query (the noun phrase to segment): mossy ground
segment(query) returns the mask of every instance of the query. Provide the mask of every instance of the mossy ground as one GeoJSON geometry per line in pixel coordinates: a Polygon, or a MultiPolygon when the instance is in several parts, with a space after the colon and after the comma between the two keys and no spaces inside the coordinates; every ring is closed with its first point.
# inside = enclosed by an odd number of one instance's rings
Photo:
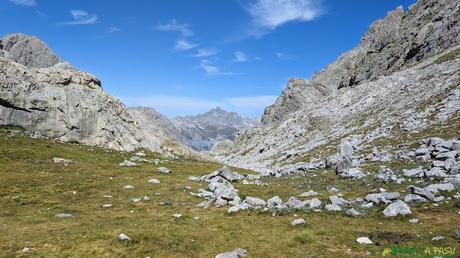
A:
{"type": "MultiPolygon", "coordinates": [[[[362,218],[350,218],[341,213],[315,212],[299,212],[273,216],[269,213],[253,212],[243,212],[236,215],[227,215],[226,209],[213,207],[206,210],[194,206],[202,200],[189,194],[184,186],[191,186],[194,192],[205,184],[188,182],[187,175],[203,175],[220,168],[220,164],[199,162],[190,160],[173,160],[161,165],[172,169],[172,174],[158,174],[154,164],[143,164],[135,168],[122,168],[117,165],[132,154],[106,151],[93,147],[59,143],[22,136],[11,136],[4,130],[0,135],[0,257],[7,257],[176,257],[213,257],[217,254],[240,247],[246,249],[251,257],[381,257],[382,249],[396,246],[413,247],[459,247],[459,242],[452,237],[452,232],[460,225],[459,202],[452,201],[437,208],[430,205],[414,207],[412,216],[402,218],[386,219],[380,214],[385,206],[378,207],[362,218]],[[363,246],[356,243],[356,237],[370,236],[378,245],[363,246]],[[55,156],[73,160],[75,164],[67,166],[53,164],[51,159],[55,156]],[[295,214],[307,221],[306,226],[294,227],[289,224],[295,218],[295,214]],[[130,198],[148,195],[152,200],[134,204],[130,198]],[[63,212],[73,213],[74,218],[62,219],[55,218],[55,214],[63,212]],[[132,241],[127,243],[118,241],[117,237],[122,232],[131,237],[132,241]],[[440,234],[447,239],[433,244],[430,238],[440,234]],[[420,218],[422,224],[414,225],[409,223],[408,218],[420,218]],[[150,178],[157,178],[162,182],[157,185],[146,183],[150,178]],[[125,184],[131,184],[136,188],[132,190],[121,189],[125,184]],[[104,203],[110,203],[114,206],[109,209],[99,208],[104,203]],[[176,212],[185,215],[177,220],[171,216],[176,212]],[[22,253],[23,247],[29,247],[32,251],[26,255],[22,253]],[[102,195],[113,195],[112,199],[105,199],[102,195]],[[372,256],[366,255],[367,250],[372,256]]],[[[371,190],[364,182],[339,179],[330,171],[326,171],[267,180],[269,186],[255,186],[235,184],[242,196],[249,195],[266,198],[276,195],[286,198],[311,189],[320,192],[320,199],[325,200],[329,195],[326,191],[326,186],[336,186],[348,197],[361,196],[371,190]]],[[[152,153],[147,158],[156,158],[152,153]]]]}

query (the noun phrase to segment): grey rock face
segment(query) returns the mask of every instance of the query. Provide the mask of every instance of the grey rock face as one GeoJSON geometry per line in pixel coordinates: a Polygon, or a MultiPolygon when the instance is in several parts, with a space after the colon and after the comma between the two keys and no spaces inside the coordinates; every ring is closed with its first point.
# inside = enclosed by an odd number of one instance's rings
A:
{"type": "MultiPolygon", "coordinates": [[[[460,91],[458,69],[460,62],[457,48],[460,44],[458,17],[459,2],[452,0],[435,1],[419,0],[406,14],[401,8],[391,13],[388,17],[373,24],[358,47],[342,56],[335,62],[306,81],[301,79],[292,80],[289,86],[273,105],[267,108],[263,119],[263,125],[257,128],[242,130],[227,151],[217,156],[218,159],[229,164],[256,170],[266,174],[274,170],[282,171],[287,164],[293,168],[299,157],[306,156],[311,151],[317,155],[319,149],[328,148],[350,135],[366,132],[362,137],[364,143],[369,143],[374,139],[391,136],[396,132],[393,127],[401,127],[404,121],[412,119],[414,124],[421,128],[440,125],[447,126],[455,121],[460,107],[460,91]],[[326,90],[319,94],[313,85],[324,85],[326,90]],[[434,96],[444,96],[438,100],[434,96]]],[[[386,155],[377,158],[387,160],[392,156],[386,155]]],[[[426,155],[419,155],[416,159],[424,159],[426,155]]],[[[406,157],[416,155],[415,151],[406,157]]],[[[416,176],[423,176],[422,172],[416,176]]]]}
{"type": "Polygon", "coordinates": [[[45,44],[45,43],[36,37],[26,35],[22,34],[11,34],[6,36],[0,40],[0,45],[3,45],[3,49],[6,53],[5,57],[8,59],[26,66],[32,68],[44,68],[53,66],[63,61],[45,44]]]}
{"type": "Polygon", "coordinates": [[[127,151],[132,151],[138,148],[145,148],[155,152],[168,153],[173,151],[163,149],[165,142],[174,140],[165,133],[165,129],[147,133],[133,117],[119,100],[107,94],[102,90],[100,81],[93,75],[79,71],[64,63],[51,52],[44,43],[33,37],[20,34],[8,36],[2,40],[3,50],[3,57],[0,56],[0,124],[21,126],[34,136],[67,142],[75,142],[88,145],[95,145],[105,148],[127,151]]]}
{"type": "Polygon", "coordinates": [[[388,13],[386,18],[373,22],[357,47],[342,55],[338,59],[323,70],[317,73],[307,81],[300,79],[290,81],[286,89],[272,106],[267,107],[261,121],[265,124],[275,123],[286,119],[290,114],[321,99],[321,97],[336,89],[356,85],[365,81],[391,74],[415,63],[424,58],[437,54],[450,47],[457,45],[460,41],[460,26],[457,21],[459,4],[457,0],[444,0],[435,2],[428,0],[418,0],[405,14],[402,6],[388,13]]]}

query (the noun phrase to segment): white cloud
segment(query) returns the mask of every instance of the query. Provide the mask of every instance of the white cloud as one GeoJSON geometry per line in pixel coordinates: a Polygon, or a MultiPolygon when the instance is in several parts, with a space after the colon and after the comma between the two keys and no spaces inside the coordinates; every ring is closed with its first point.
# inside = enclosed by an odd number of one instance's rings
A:
{"type": "Polygon", "coordinates": [[[184,39],[182,39],[177,41],[175,46],[174,49],[178,51],[183,51],[187,50],[192,49],[198,46],[198,44],[195,44],[188,41],[184,39]]]}
{"type": "Polygon", "coordinates": [[[294,21],[311,21],[318,17],[321,13],[319,5],[320,0],[257,0],[246,8],[249,14],[251,15],[253,24],[255,26],[253,34],[263,34],[267,32],[267,30],[273,30],[286,23],[294,21]]]}
{"type": "Polygon", "coordinates": [[[155,27],[156,30],[161,31],[169,31],[180,32],[184,38],[185,37],[191,36],[193,35],[193,31],[190,29],[188,24],[184,24],[178,23],[176,19],[172,19],[174,20],[170,20],[168,23],[159,25],[155,27]]]}
{"type": "Polygon", "coordinates": [[[23,6],[32,7],[37,5],[37,2],[34,0],[10,0],[10,2],[14,3],[14,4],[23,6]]]}
{"type": "Polygon", "coordinates": [[[235,52],[234,57],[234,61],[237,62],[243,62],[248,61],[246,54],[240,51],[236,51],[238,52],[235,52]]]}
{"type": "Polygon", "coordinates": [[[214,48],[202,48],[197,50],[196,54],[192,55],[195,57],[207,57],[215,55],[220,51],[214,48]]]}
{"type": "Polygon", "coordinates": [[[119,32],[122,30],[120,29],[119,28],[115,26],[112,26],[106,29],[108,30],[105,30],[109,33],[114,33],[119,32]]]}
{"type": "Polygon", "coordinates": [[[281,52],[278,52],[275,54],[278,59],[285,60],[289,60],[293,59],[293,57],[281,52]]]}
{"type": "Polygon", "coordinates": [[[219,106],[229,111],[233,111],[239,113],[244,116],[256,117],[261,115],[266,106],[270,105],[273,103],[277,96],[264,95],[262,96],[252,96],[234,97],[222,98],[215,100],[211,100],[203,98],[183,96],[159,96],[137,97],[121,97],[120,99],[129,107],[143,106],[152,107],[158,111],[170,117],[197,114],[208,111],[213,108],[219,106]]]}
{"type": "Polygon", "coordinates": [[[207,75],[212,76],[227,76],[240,75],[239,73],[229,72],[224,72],[222,71],[217,67],[209,60],[201,60],[200,65],[197,67],[199,68],[206,72],[207,75]]]}
{"type": "Polygon", "coordinates": [[[87,11],[83,10],[71,10],[70,13],[73,19],[73,21],[65,22],[62,24],[71,25],[86,25],[93,24],[97,23],[98,19],[98,16],[93,14],[89,14],[87,11]]]}

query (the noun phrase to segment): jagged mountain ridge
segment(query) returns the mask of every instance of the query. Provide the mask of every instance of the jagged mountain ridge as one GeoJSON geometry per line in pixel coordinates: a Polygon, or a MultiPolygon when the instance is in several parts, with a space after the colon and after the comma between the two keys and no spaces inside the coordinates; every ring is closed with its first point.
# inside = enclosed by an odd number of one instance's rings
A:
{"type": "MultiPolygon", "coordinates": [[[[228,112],[219,107],[214,108],[202,114],[179,117],[169,119],[152,108],[146,108],[139,107],[130,109],[131,114],[138,117],[143,116],[148,120],[155,121],[155,124],[159,124],[170,132],[177,141],[196,150],[203,151],[210,150],[215,143],[226,140],[234,140],[239,130],[257,126],[259,122],[258,119],[244,118],[234,112],[228,112]]],[[[155,130],[151,126],[148,130],[155,130]]]]}
{"type": "Polygon", "coordinates": [[[391,12],[382,20],[376,21],[362,39],[358,47],[342,55],[334,62],[308,80],[300,79],[291,79],[286,89],[271,107],[267,108],[262,119],[263,125],[258,128],[243,130],[231,146],[216,153],[218,159],[229,164],[264,171],[271,170],[299,162],[306,162],[324,158],[329,149],[335,150],[338,143],[347,136],[355,135],[367,144],[378,138],[396,139],[400,136],[429,129],[433,132],[455,128],[459,124],[460,94],[459,71],[460,63],[459,8],[460,2],[451,0],[433,1],[418,0],[405,14],[401,8],[391,12]]]}
{"type": "Polygon", "coordinates": [[[36,37],[19,34],[12,34],[4,37],[0,42],[0,124],[21,126],[34,136],[67,142],[75,142],[90,145],[96,145],[106,148],[127,151],[143,148],[156,152],[167,154],[172,153],[183,155],[194,155],[191,151],[177,144],[167,130],[160,126],[156,126],[156,130],[146,132],[139,122],[134,119],[122,102],[104,92],[98,79],[91,74],[77,70],[68,63],[63,62],[45,43],[36,37]]]}
{"type": "Polygon", "coordinates": [[[340,88],[352,86],[409,68],[423,59],[440,53],[445,50],[458,44],[460,39],[459,18],[459,0],[443,0],[439,1],[419,0],[405,13],[402,7],[388,13],[385,18],[374,22],[362,38],[357,47],[343,54],[335,61],[322,70],[313,75],[310,79],[306,80],[299,78],[290,80],[287,87],[273,105],[267,107],[262,118],[262,124],[268,124],[277,123],[287,118],[292,113],[322,99],[326,95],[340,88]]]}

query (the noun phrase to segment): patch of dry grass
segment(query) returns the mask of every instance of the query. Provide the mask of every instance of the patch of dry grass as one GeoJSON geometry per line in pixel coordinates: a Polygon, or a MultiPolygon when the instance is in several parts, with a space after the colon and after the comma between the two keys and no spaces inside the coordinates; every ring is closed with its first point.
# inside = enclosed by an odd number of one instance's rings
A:
{"type": "MultiPolygon", "coordinates": [[[[366,251],[372,252],[371,257],[379,257],[384,247],[391,247],[392,243],[379,240],[380,245],[362,246],[356,243],[356,238],[382,232],[405,233],[414,236],[413,240],[404,244],[410,246],[434,245],[429,240],[435,235],[442,235],[447,238],[437,246],[458,246],[458,242],[451,237],[452,232],[460,223],[460,217],[453,203],[429,210],[422,207],[416,208],[412,217],[419,217],[424,224],[414,225],[407,222],[408,218],[384,219],[381,214],[382,207],[373,210],[365,217],[357,219],[349,218],[340,213],[316,212],[296,213],[308,222],[304,227],[291,227],[290,222],[295,218],[293,213],[273,216],[267,213],[255,212],[243,212],[236,215],[227,215],[226,209],[213,207],[207,210],[194,207],[202,200],[189,194],[184,186],[191,186],[194,192],[205,184],[190,182],[185,178],[189,175],[204,175],[220,167],[220,164],[199,162],[188,160],[172,160],[162,165],[144,164],[135,168],[122,168],[117,164],[132,156],[127,153],[109,152],[93,147],[58,143],[18,136],[7,138],[7,133],[1,132],[0,138],[0,253],[2,257],[21,257],[23,247],[32,248],[29,257],[213,257],[217,254],[240,247],[247,249],[251,257],[366,257],[366,251]],[[68,166],[54,165],[51,160],[55,156],[75,160],[75,164],[68,166]],[[148,195],[152,200],[134,204],[130,198],[148,195]],[[161,165],[171,169],[173,174],[158,174],[155,169],[161,165]],[[126,243],[118,241],[117,237],[122,232],[131,237],[133,241],[126,243]],[[72,213],[74,218],[56,219],[54,214],[64,212],[72,213]],[[150,178],[157,178],[162,182],[157,185],[146,183],[150,178]],[[178,220],[171,216],[175,213],[181,213],[185,216],[178,220]],[[130,183],[136,189],[126,190],[121,187],[130,183]],[[113,204],[112,208],[104,209],[99,206],[105,203],[113,204]],[[102,198],[111,194],[114,198],[102,198]],[[198,221],[192,218],[198,216],[198,221]]],[[[285,199],[310,189],[321,192],[320,199],[327,199],[326,186],[334,185],[350,197],[363,194],[369,190],[364,181],[340,180],[330,171],[325,170],[300,176],[293,176],[277,179],[268,179],[269,186],[264,187],[235,184],[242,194],[266,198],[277,194],[285,199]]],[[[148,158],[159,158],[149,152],[148,158]]]]}

